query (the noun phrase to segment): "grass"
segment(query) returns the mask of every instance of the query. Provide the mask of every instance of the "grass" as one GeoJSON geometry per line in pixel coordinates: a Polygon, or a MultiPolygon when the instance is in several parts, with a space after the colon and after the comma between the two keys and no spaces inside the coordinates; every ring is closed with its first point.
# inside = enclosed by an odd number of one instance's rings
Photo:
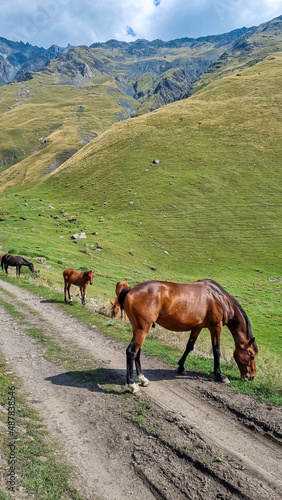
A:
{"type": "MultiPolygon", "coordinates": [[[[16,402],[16,460],[17,486],[21,485],[26,492],[41,500],[50,500],[65,499],[82,500],[81,496],[76,489],[71,486],[75,476],[73,469],[67,464],[62,450],[58,444],[51,440],[48,434],[46,425],[39,413],[27,403],[26,396],[22,390],[20,380],[14,375],[3,375],[9,368],[0,352],[0,403],[2,408],[7,409],[8,405],[8,397],[9,387],[13,384],[16,388],[15,392],[16,402]]],[[[1,433],[0,440],[1,451],[4,459],[8,461],[9,455],[9,450],[8,446],[9,442],[8,432],[6,431],[1,433]]],[[[8,492],[2,491],[0,498],[5,499],[11,498],[8,492]]],[[[6,419],[3,413],[0,413],[0,419],[5,425],[6,419]]],[[[11,314],[16,318],[15,314],[11,314]]]]}

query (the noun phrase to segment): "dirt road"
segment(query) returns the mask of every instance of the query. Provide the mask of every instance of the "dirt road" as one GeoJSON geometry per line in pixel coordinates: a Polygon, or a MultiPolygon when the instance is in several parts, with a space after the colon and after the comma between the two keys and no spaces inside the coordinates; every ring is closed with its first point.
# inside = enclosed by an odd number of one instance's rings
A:
{"type": "Polygon", "coordinates": [[[47,335],[51,334],[59,344],[77,349],[78,357],[82,354],[93,357],[93,366],[105,367],[109,385],[115,389],[108,391],[96,382],[80,382],[56,365],[44,359],[44,345],[38,344],[25,333],[26,325],[20,324],[0,307],[1,327],[0,346],[12,369],[22,380],[30,401],[44,416],[51,435],[63,444],[69,461],[77,468],[79,478],[76,486],[87,499],[100,500],[156,499],[179,500],[246,499],[277,500],[282,498],[282,427],[281,410],[258,402],[247,396],[233,394],[228,385],[218,384],[206,378],[195,377],[189,372],[183,376],[177,376],[176,369],[143,355],[144,374],[150,381],[150,386],[142,388],[139,400],[147,410],[141,419],[132,413],[132,398],[126,398],[124,393],[125,371],[125,352],[124,347],[105,337],[94,328],[88,329],[58,309],[56,305],[0,279],[0,296],[24,314],[29,325],[40,327],[47,335]]]}

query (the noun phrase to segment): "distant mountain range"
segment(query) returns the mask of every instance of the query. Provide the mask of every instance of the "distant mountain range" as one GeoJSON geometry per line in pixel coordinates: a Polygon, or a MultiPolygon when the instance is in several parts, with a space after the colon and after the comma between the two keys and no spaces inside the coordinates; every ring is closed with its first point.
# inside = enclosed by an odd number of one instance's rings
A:
{"type": "Polygon", "coordinates": [[[196,38],[183,38],[165,42],[161,40],[137,40],[129,43],[115,40],[110,40],[104,43],[95,43],[90,46],[60,47],[53,45],[47,49],[20,42],[12,42],[0,37],[0,86],[15,81],[24,81],[32,78],[32,73],[41,71],[45,74],[54,76],[59,83],[83,88],[97,75],[108,75],[114,79],[117,86],[124,93],[137,101],[137,106],[128,111],[127,115],[140,114],[189,96],[201,85],[205,85],[205,80],[200,83],[203,75],[210,80],[210,75],[219,75],[220,71],[226,71],[229,62],[233,68],[235,60],[239,67],[244,63],[249,65],[257,62],[265,51],[272,51],[272,46],[279,41],[277,35],[282,33],[282,16],[256,27],[237,29],[225,34],[196,38]]]}
{"type": "Polygon", "coordinates": [[[141,99],[147,96],[158,95],[158,99],[154,99],[156,107],[162,104],[177,100],[185,89],[197,80],[201,74],[205,71],[226,52],[230,51],[236,41],[243,35],[249,32],[252,28],[241,28],[222,35],[202,37],[197,39],[189,38],[184,38],[166,42],[159,40],[150,41],[144,40],[138,40],[128,43],[110,39],[107,43],[95,43],[88,47],[84,46],[74,47],[60,47],[53,45],[47,49],[20,42],[15,42],[0,38],[0,86],[11,82],[30,78],[30,73],[39,71],[59,73],[63,82],[75,85],[83,85],[89,81],[96,70],[114,77],[119,88],[135,99],[141,99]],[[59,59],[54,67],[48,63],[54,59],[59,59]]]}

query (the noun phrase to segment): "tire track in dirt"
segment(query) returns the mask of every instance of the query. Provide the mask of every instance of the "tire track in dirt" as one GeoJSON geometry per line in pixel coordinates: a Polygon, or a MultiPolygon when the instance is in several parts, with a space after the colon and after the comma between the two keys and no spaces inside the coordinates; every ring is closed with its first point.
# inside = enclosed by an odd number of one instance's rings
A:
{"type": "MultiPolygon", "coordinates": [[[[143,362],[149,369],[144,371],[151,381],[150,386],[141,392],[150,403],[159,419],[151,415],[146,424],[157,430],[157,437],[150,435],[124,417],[116,396],[106,394],[90,384],[80,384],[57,367],[44,360],[42,348],[20,331],[12,332],[10,328],[1,336],[1,344],[11,363],[18,370],[32,399],[42,401],[37,406],[44,414],[52,433],[63,441],[71,461],[80,468],[81,488],[89,497],[127,500],[134,491],[135,498],[202,499],[221,498],[280,499],[282,494],[281,473],[281,449],[278,444],[259,433],[246,428],[224,408],[219,408],[197,395],[210,386],[210,393],[223,393],[225,398],[236,398],[227,386],[220,386],[207,379],[183,377],[176,377],[175,371],[160,362],[144,357],[143,362]],[[224,466],[216,462],[216,456],[224,457],[224,466]],[[33,352],[35,357],[28,359],[28,353],[33,352]],[[26,346],[26,356],[22,354],[23,345],[26,346]]],[[[40,313],[36,320],[39,326],[51,334],[63,345],[75,344],[91,354],[100,365],[108,368],[110,379],[122,385],[125,375],[125,357],[124,348],[64,314],[52,304],[6,282],[0,280],[0,286],[15,295],[18,308],[22,309],[21,302],[40,313]]],[[[273,420],[276,426],[280,414],[278,409],[274,409],[273,420]]]]}

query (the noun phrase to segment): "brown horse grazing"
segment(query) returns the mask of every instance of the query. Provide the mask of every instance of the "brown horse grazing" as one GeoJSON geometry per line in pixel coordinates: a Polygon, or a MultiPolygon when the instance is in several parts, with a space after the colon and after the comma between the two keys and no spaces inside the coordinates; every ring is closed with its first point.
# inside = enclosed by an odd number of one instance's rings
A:
{"type": "MultiPolygon", "coordinates": [[[[119,281],[116,285],[116,298],[114,304],[112,301],[111,304],[111,318],[115,318],[117,315],[120,309],[119,300],[118,302],[118,297],[122,289],[130,287],[126,281],[119,281]]],[[[121,319],[123,319],[123,309],[121,309],[121,319]]]]}
{"type": "Polygon", "coordinates": [[[41,271],[36,271],[33,264],[22,257],[21,256],[17,256],[10,254],[3,254],[1,260],[1,266],[3,271],[5,267],[5,272],[8,277],[8,268],[9,266],[16,267],[16,276],[20,276],[21,267],[23,266],[27,266],[30,270],[32,272],[39,276],[40,272],[41,271]]]}
{"type": "Polygon", "coordinates": [[[71,285],[79,286],[81,295],[81,301],[82,305],[85,305],[85,294],[86,288],[88,283],[93,284],[93,278],[94,274],[93,271],[78,272],[73,269],[67,269],[63,272],[64,282],[64,296],[65,302],[67,302],[66,295],[66,289],[68,293],[69,300],[72,300],[70,294],[70,289],[71,285]]]}
{"type": "Polygon", "coordinates": [[[220,338],[222,327],[226,324],[234,339],[235,345],[234,358],[240,371],[242,378],[253,380],[256,374],[255,358],[258,351],[247,315],[239,303],[223,288],[213,280],[205,279],[189,284],[152,281],[142,283],[122,290],[119,296],[119,304],[125,311],[133,327],[133,337],[126,351],[127,363],[127,382],[135,394],[139,390],[138,385],[134,382],[133,371],[134,360],[138,379],[142,386],[147,386],[149,382],[142,373],[140,361],[141,347],[151,327],[156,323],[169,330],[176,331],[191,331],[185,352],[179,361],[178,373],[182,373],[187,355],[193,350],[195,342],[202,328],[206,328],[210,330],[214,359],[214,375],[216,381],[230,382],[220,371],[220,338]]]}

